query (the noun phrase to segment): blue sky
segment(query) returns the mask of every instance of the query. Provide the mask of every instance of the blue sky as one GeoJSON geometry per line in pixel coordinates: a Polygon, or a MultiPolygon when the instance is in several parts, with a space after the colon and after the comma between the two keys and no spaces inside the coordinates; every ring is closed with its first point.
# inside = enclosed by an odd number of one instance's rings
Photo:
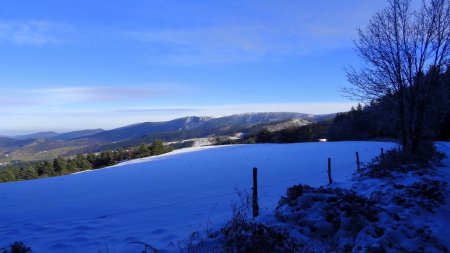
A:
{"type": "Polygon", "coordinates": [[[13,134],[46,130],[66,131],[91,128],[111,128],[144,121],[160,121],[188,115],[214,116],[255,111],[293,111],[318,114],[345,111],[355,103],[343,97],[339,90],[348,85],[343,68],[349,64],[360,65],[359,59],[352,49],[357,27],[365,27],[371,15],[387,4],[383,1],[364,0],[318,1],[263,0],[225,1],[189,0],[185,1],[157,0],[120,1],[116,0],[77,1],[73,0],[3,0],[0,4],[0,134],[13,134]]]}

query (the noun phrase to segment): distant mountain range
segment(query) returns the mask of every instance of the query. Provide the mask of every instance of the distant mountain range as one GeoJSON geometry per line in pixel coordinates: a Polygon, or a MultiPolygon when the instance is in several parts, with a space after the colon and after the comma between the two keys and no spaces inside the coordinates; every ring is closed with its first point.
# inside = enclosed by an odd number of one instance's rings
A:
{"type": "Polygon", "coordinates": [[[63,133],[57,133],[52,131],[46,132],[41,132],[25,135],[20,135],[11,137],[11,138],[19,140],[34,139],[45,139],[62,140],[66,140],[92,135],[101,132],[106,131],[102,129],[93,129],[91,130],[84,130],[71,132],[63,133]]]}
{"type": "Polygon", "coordinates": [[[333,118],[335,114],[323,115],[313,115],[300,113],[278,112],[268,113],[249,113],[220,117],[199,117],[193,116],[180,118],[164,122],[147,122],[130,125],[110,130],[96,129],[76,131],[67,133],[45,132],[9,137],[0,137],[0,162],[15,160],[27,161],[27,160],[50,159],[60,155],[72,155],[78,153],[91,152],[137,145],[141,143],[149,143],[157,139],[169,141],[215,136],[231,135],[237,133],[248,133],[252,131],[258,131],[264,128],[273,131],[288,127],[304,125],[333,118]]]}

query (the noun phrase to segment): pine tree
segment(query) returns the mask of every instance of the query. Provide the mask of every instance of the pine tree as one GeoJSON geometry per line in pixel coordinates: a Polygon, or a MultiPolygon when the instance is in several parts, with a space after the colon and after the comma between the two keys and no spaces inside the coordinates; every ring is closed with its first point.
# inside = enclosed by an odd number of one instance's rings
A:
{"type": "Polygon", "coordinates": [[[92,164],[91,164],[86,156],[80,154],[75,157],[75,162],[77,166],[77,168],[83,170],[87,170],[92,169],[92,164]]]}
{"type": "Polygon", "coordinates": [[[16,180],[16,176],[12,169],[6,168],[8,169],[1,169],[0,172],[0,182],[7,182],[14,181],[16,180]]]}
{"type": "Polygon", "coordinates": [[[39,176],[51,176],[55,175],[55,174],[52,162],[46,161],[42,163],[41,163],[40,167],[38,171],[39,176]]]}
{"type": "Polygon", "coordinates": [[[152,155],[159,155],[165,153],[165,148],[163,142],[159,140],[157,140],[152,143],[152,155]]]}
{"type": "Polygon", "coordinates": [[[38,177],[38,176],[37,172],[35,168],[31,166],[27,166],[24,170],[24,175],[23,173],[24,179],[30,180],[28,179],[34,179],[38,177]]]}
{"type": "Polygon", "coordinates": [[[138,149],[137,152],[136,157],[139,158],[147,157],[151,155],[151,152],[148,146],[144,144],[141,144],[138,149]]]}
{"type": "Polygon", "coordinates": [[[54,170],[57,175],[67,174],[68,170],[67,169],[67,162],[64,158],[60,157],[58,157],[53,160],[53,166],[54,170]]]}

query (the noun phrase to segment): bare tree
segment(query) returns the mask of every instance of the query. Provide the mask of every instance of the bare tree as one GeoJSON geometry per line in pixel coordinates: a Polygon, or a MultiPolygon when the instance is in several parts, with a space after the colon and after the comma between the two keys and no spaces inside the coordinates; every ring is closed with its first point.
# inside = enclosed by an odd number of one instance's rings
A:
{"type": "Polygon", "coordinates": [[[440,75],[448,67],[450,50],[449,46],[450,32],[450,0],[424,0],[420,9],[416,10],[412,8],[410,0],[388,0],[389,6],[374,15],[365,29],[358,29],[359,37],[355,42],[355,49],[366,65],[360,69],[350,67],[347,71],[347,78],[354,86],[344,90],[353,97],[365,101],[376,100],[388,94],[394,94],[397,101],[400,133],[400,141],[405,151],[414,153],[424,139],[424,115],[432,98],[432,94],[440,75]]]}

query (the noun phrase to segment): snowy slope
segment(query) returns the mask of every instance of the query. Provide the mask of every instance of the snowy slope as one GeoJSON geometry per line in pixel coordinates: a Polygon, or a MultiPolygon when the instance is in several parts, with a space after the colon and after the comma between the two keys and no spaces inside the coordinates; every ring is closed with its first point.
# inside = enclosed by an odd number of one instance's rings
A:
{"type": "Polygon", "coordinates": [[[235,189],[250,190],[251,184],[251,168],[259,167],[260,203],[263,213],[272,212],[280,197],[293,184],[302,183],[318,186],[327,183],[326,165],[328,156],[332,158],[333,175],[334,181],[341,182],[348,178],[355,170],[355,151],[359,151],[362,161],[367,161],[379,153],[381,146],[386,150],[396,145],[392,143],[374,142],[332,142],[325,143],[277,144],[242,145],[197,148],[181,150],[161,156],[132,161],[109,168],[66,176],[29,181],[0,184],[0,248],[18,240],[32,247],[34,252],[128,252],[139,252],[143,248],[130,242],[135,241],[143,241],[161,249],[171,252],[179,252],[178,243],[194,231],[204,231],[207,226],[220,227],[230,216],[230,204],[236,197],[235,189]]]}
{"type": "Polygon", "coordinates": [[[437,175],[442,178],[448,183],[447,188],[447,199],[445,205],[438,209],[435,214],[430,215],[426,218],[429,223],[433,224],[432,228],[434,232],[440,239],[449,250],[450,248],[450,241],[449,237],[450,233],[450,194],[450,177],[450,142],[437,142],[436,146],[440,152],[447,154],[443,161],[443,167],[439,169],[439,174],[437,175]]]}
{"type": "Polygon", "coordinates": [[[304,186],[296,186],[277,209],[275,214],[271,214],[257,220],[289,230],[292,236],[296,231],[302,236],[294,235],[298,238],[314,245],[315,250],[321,252],[448,252],[450,227],[450,204],[448,184],[450,177],[449,167],[450,143],[446,142],[436,142],[436,147],[448,157],[439,163],[434,163],[434,168],[421,168],[412,166],[405,170],[393,167],[384,173],[378,168],[364,167],[360,173],[355,174],[351,181],[334,183],[331,187],[315,188],[304,186]]]}

